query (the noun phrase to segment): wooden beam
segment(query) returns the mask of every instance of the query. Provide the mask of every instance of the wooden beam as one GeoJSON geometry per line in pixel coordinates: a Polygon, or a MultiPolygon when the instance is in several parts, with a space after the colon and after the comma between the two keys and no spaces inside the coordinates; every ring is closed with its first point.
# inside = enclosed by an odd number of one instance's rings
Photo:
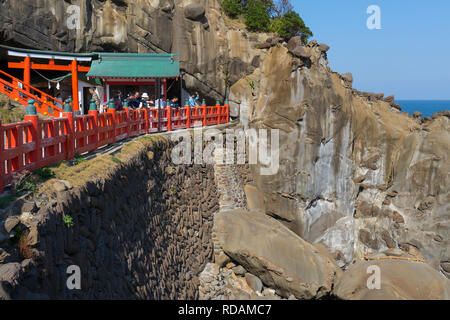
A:
{"type": "MultiPolygon", "coordinates": [[[[43,64],[31,63],[31,69],[37,70],[41,70],[62,71],[72,71],[72,65],[58,65],[51,62],[47,64],[43,64]]],[[[25,69],[26,67],[25,63],[23,62],[9,62],[8,64],[8,68],[12,68],[25,69]]],[[[81,72],[89,72],[90,68],[91,67],[79,66],[78,67],[78,71],[81,72]]]]}

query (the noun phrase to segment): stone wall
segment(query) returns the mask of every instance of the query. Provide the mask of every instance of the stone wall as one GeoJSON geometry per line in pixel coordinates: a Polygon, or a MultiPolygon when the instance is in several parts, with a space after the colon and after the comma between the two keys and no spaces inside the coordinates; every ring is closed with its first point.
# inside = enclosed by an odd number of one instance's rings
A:
{"type": "Polygon", "coordinates": [[[17,246],[7,240],[0,242],[4,255],[0,265],[0,294],[3,298],[24,299],[36,298],[73,299],[198,299],[198,275],[207,263],[213,259],[213,245],[211,239],[212,215],[219,207],[212,166],[186,165],[172,166],[170,159],[171,143],[163,139],[143,149],[129,161],[121,163],[108,178],[89,182],[84,186],[53,188],[38,198],[26,203],[8,218],[6,225],[10,226],[19,221],[27,231],[31,253],[29,259],[24,259],[17,246]],[[66,271],[69,265],[78,265],[81,269],[81,290],[68,290],[66,285],[67,277],[66,271]],[[63,222],[63,214],[72,216],[74,225],[70,228],[63,222]]]}

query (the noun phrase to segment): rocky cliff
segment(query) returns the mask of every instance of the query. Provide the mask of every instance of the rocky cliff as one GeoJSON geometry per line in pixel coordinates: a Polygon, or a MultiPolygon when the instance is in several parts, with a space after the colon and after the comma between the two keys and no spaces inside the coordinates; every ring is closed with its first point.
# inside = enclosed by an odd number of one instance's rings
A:
{"type": "Polygon", "coordinates": [[[328,46],[314,41],[303,47],[295,37],[285,44],[281,39],[263,34],[252,34],[231,25],[222,15],[219,0],[182,1],[178,0],[88,0],[70,1],[41,0],[37,1],[0,1],[0,38],[6,43],[34,48],[64,51],[178,52],[187,90],[196,89],[209,98],[223,98],[229,94],[232,116],[239,119],[246,128],[280,129],[280,170],[273,176],[260,175],[260,165],[250,165],[252,179],[240,180],[226,168],[215,168],[216,182],[220,191],[221,211],[216,214],[212,235],[216,265],[207,265],[201,278],[200,296],[211,298],[218,289],[235,293],[220,296],[240,298],[243,291],[220,283],[248,284],[244,291],[285,298],[323,298],[331,295],[346,299],[379,298],[421,299],[426,298],[450,298],[450,249],[450,160],[449,112],[422,119],[403,113],[392,97],[353,89],[351,74],[340,75],[329,68],[327,57],[328,46]],[[385,291],[366,292],[365,288],[367,262],[371,260],[383,269],[385,291]],[[79,30],[67,28],[67,10],[70,5],[79,5],[81,23],[79,30]]]}
{"type": "Polygon", "coordinates": [[[383,94],[360,92],[352,88],[352,77],[348,74],[343,76],[330,70],[327,62],[326,47],[313,41],[299,54],[287,46],[279,45],[271,48],[261,65],[254,73],[240,80],[231,89],[234,113],[239,114],[248,127],[280,129],[280,169],[275,176],[259,176],[259,166],[252,166],[256,189],[248,192],[259,198],[265,213],[279,220],[298,235],[311,243],[322,243],[328,247],[343,267],[369,253],[398,248],[423,258],[437,270],[449,276],[450,178],[449,174],[450,124],[448,113],[437,114],[431,119],[421,120],[400,112],[391,97],[383,98],[383,94]]]}

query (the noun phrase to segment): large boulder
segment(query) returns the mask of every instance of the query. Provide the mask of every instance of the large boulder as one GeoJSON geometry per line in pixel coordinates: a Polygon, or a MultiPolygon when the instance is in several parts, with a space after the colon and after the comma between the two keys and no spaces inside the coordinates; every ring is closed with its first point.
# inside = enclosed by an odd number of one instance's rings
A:
{"type": "Polygon", "coordinates": [[[266,286],[276,289],[279,294],[287,299],[292,294],[299,299],[307,299],[318,298],[330,292],[336,279],[341,275],[341,271],[330,256],[316,247],[305,241],[276,220],[259,212],[250,212],[243,210],[234,210],[230,211],[217,213],[215,217],[214,229],[219,243],[225,253],[240,264],[250,273],[260,278],[266,286]]]}
{"type": "Polygon", "coordinates": [[[319,46],[319,50],[323,52],[327,52],[330,48],[329,46],[323,43],[320,43],[319,46]]]}
{"type": "Polygon", "coordinates": [[[350,267],[338,282],[334,290],[334,294],[341,299],[358,300],[430,300],[450,299],[450,280],[447,279],[427,264],[420,262],[402,260],[386,259],[387,260],[369,261],[360,261],[350,267]],[[367,268],[374,265],[380,267],[380,289],[369,289],[367,284],[369,277],[373,276],[374,272],[367,268]]]}
{"type": "Polygon", "coordinates": [[[184,14],[185,12],[185,17],[191,20],[198,21],[200,21],[205,15],[205,7],[199,4],[190,4],[185,7],[184,14]]]}
{"type": "Polygon", "coordinates": [[[294,36],[296,37],[292,37],[288,42],[287,47],[289,51],[293,51],[297,46],[301,46],[302,44],[302,40],[301,36],[294,36]]]}
{"type": "Polygon", "coordinates": [[[346,81],[350,82],[351,84],[353,81],[353,77],[352,73],[344,73],[346,74],[342,74],[342,78],[346,81]]]}
{"type": "Polygon", "coordinates": [[[304,58],[310,58],[311,56],[311,54],[307,48],[303,46],[297,46],[293,51],[292,49],[292,54],[297,57],[304,58]]]}

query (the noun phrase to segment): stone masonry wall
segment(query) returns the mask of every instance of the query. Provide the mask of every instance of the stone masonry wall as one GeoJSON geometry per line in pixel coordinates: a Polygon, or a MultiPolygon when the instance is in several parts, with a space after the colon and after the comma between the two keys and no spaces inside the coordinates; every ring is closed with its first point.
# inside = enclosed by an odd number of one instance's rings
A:
{"type": "MultiPolygon", "coordinates": [[[[24,206],[29,211],[30,230],[36,241],[32,249],[32,258],[22,259],[17,248],[6,240],[1,245],[7,253],[0,265],[0,294],[2,298],[23,299],[43,298],[66,299],[198,299],[198,275],[207,263],[213,259],[213,246],[211,238],[212,216],[219,208],[218,199],[212,166],[189,165],[173,166],[170,160],[171,143],[163,139],[140,153],[130,161],[122,163],[108,179],[90,182],[83,186],[64,191],[54,191],[52,196],[24,206]],[[66,285],[67,277],[66,271],[69,265],[78,265],[81,269],[81,290],[68,290],[66,285]],[[74,225],[68,228],[63,221],[63,214],[72,216],[74,225]]],[[[17,217],[24,213],[16,212],[17,217]]]]}

